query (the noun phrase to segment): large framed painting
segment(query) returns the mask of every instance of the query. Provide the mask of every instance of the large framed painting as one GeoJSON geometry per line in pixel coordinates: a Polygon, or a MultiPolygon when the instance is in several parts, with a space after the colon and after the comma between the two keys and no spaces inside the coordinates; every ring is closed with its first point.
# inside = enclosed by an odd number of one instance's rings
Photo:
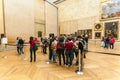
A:
{"type": "Polygon", "coordinates": [[[38,37],[42,37],[42,31],[38,31],[38,37]]]}
{"type": "Polygon", "coordinates": [[[90,40],[91,38],[92,40],[92,29],[86,29],[84,30],[78,30],[78,35],[84,35],[88,34],[90,40]]]}
{"type": "Polygon", "coordinates": [[[120,0],[112,0],[102,3],[101,4],[102,9],[101,10],[101,19],[105,19],[118,18],[120,17],[120,0]]]}
{"type": "Polygon", "coordinates": [[[105,37],[112,36],[117,39],[118,37],[118,23],[120,22],[117,21],[115,22],[106,22],[105,25],[105,37]]]}

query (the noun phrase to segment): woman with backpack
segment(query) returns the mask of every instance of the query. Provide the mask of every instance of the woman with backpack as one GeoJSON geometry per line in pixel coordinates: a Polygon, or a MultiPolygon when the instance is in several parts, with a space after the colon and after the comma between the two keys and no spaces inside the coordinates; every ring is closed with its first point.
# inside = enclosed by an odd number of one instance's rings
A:
{"type": "Polygon", "coordinates": [[[59,60],[59,65],[61,65],[61,54],[63,58],[63,63],[65,66],[65,61],[64,48],[64,39],[63,38],[59,38],[59,40],[57,44],[57,53],[59,60]]]}
{"type": "Polygon", "coordinates": [[[34,62],[36,62],[36,50],[35,46],[36,48],[36,43],[37,39],[36,38],[34,39],[31,35],[30,39],[29,44],[30,42],[30,62],[32,62],[32,58],[33,60],[32,55],[34,52],[34,62]]]}
{"type": "Polygon", "coordinates": [[[51,45],[52,53],[53,58],[53,62],[56,63],[56,51],[57,41],[58,40],[54,39],[51,45]]]}
{"type": "Polygon", "coordinates": [[[66,53],[65,51],[66,57],[66,65],[67,67],[69,66],[67,65],[72,66],[73,58],[74,57],[73,50],[74,44],[71,38],[69,36],[68,40],[69,41],[65,43],[65,47],[66,53]],[[70,64],[69,62],[70,60],[70,64]]]}

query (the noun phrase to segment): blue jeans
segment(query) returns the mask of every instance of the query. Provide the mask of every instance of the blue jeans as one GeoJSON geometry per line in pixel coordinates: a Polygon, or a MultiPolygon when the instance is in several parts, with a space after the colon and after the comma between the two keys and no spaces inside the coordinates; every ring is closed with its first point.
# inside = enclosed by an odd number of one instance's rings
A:
{"type": "Polygon", "coordinates": [[[61,65],[61,55],[63,59],[63,63],[65,66],[65,58],[64,53],[64,49],[60,49],[62,50],[57,50],[57,52],[59,60],[59,65],[61,65]]]}
{"type": "Polygon", "coordinates": [[[88,43],[86,43],[86,51],[88,51],[88,43]]]}
{"type": "Polygon", "coordinates": [[[32,62],[32,55],[34,52],[34,63],[36,60],[36,51],[32,48],[30,48],[30,62],[32,62]]]}
{"type": "Polygon", "coordinates": [[[20,47],[22,48],[18,48],[20,49],[19,52],[20,56],[22,54],[24,54],[23,49],[23,47],[20,47]]]}
{"type": "Polygon", "coordinates": [[[73,50],[66,50],[66,64],[67,66],[70,61],[70,65],[72,65],[73,57],[73,50]]]}
{"type": "Polygon", "coordinates": [[[54,50],[52,51],[53,55],[53,62],[56,62],[56,50],[54,50]]]}
{"type": "Polygon", "coordinates": [[[103,48],[108,48],[109,44],[109,42],[105,42],[105,47],[103,48]]]}

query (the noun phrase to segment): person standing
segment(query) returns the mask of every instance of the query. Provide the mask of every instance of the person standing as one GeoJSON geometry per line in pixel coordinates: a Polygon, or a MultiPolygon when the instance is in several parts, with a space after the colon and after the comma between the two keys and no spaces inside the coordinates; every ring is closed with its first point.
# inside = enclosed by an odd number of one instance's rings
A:
{"type": "Polygon", "coordinates": [[[57,49],[57,53],[59,60],[59,65],[61,65],[61,55],[63,59],[63,63],[65,66],[65,61],[64,48],[64,39],[63,38],[59,38],[59,41],[57,43],[57,47],[56,45],[57,49]]]}
{"type": "Polygon", "coordinates": [[[85,39],[86,45],[85,43],[86,47],[86,51],[88,51],[88,35],[86,33],[85,38],[85,39]]]}
{"type": "Polygon", "coordinates": [[[51,47],[54,37],[55,36],[50,35],[49,40],[49,62],[53,61],[52,60],[53,54],[51,47]]]}
{"type": "Polygon", "coordinates": [[[30,61],[31,63],[33,59],[32,54],[34,54],[34,62],[36,62],[36,50],[34,49],[35,45],[36,40],[37,41],[36,37],[35,40],[31,35],[30,39],[29,44],[30,42],[30,61]]]}
{"type": "Polygon", "coordinates": [[[46,54],[47,54],[46,49],[47,49],[47,45],[48,41],[47,43],[47,37],[45,37],[42,41],[42,46],[43,44],[42,48],[43,46],[43,53],[46,54]]]}
{"type": "MultiPolygon", "coordinates": [[[[78,56],[78,60],[79,58],[79,57],[80,54],[83,55],[85,56],[85,54],[83,54],[84,44],[82,40],[82,38],[83,37],[79,36],[77,38],[79,42],[78,44],[78,48],[80,51],[80,53],[78,56]]],[[[78,61],[77,59],[76,65],[78,65],[78,61]]]]}
{"type": "Polygon", "coordinates": [[[74,43],[73,43],[71,38],[68,38],[68,42],[65,43],[66,56],[66,66],[71,65],[69,66],[72,66],[73,57],[74,57],[73,51],[74,43]],[[68,61],[70,61],[70,64],[69,63],[68,61]]]}
{"type": "Polygon", "coordinates": [[[112,36],[109,42],[110,44],[110,49],[114,49],[114,46],[115,40],[112,36]]]}
{"type": "Polygon", "coordinates": [[[108,36],[105,40],[105,47],[103,48],[108,48],[109,44],[109,40],[110,40],[108,36]]]}
{"type": "Polygon", "coordinates": [[[103,36],[101,42],[101,47],[104,47],[105,45],[105,40],[103,36]]]}
{"type": "Polygon", "coordinates": [[[58,40],[54,39],[51,45],[52,52],[53,56],[53,62],[56,63],[56,49],[57,41],[58,40]]]}
{"type": "Polygon", "coordinates": [[[22,38],[19,38],[18,44],[19,48],[19,53],[20,55],[25,53],[23,51],[24,43],[24,42],[22,38]]]}
{"type": "Polygon", "coordinates": [[[17,37],[16,40],[17,51],[19,55],[19,47],[18,43],[19,41],[19,37],[17,37]]]}

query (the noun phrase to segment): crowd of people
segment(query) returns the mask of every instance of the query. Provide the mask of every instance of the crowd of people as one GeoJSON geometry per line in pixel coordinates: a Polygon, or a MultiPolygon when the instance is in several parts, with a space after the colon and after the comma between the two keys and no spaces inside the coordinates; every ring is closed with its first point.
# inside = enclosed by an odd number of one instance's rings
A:
{"type": "MultiPolygon", "coordinates": [[[[44,54],[47,54],[47,46],[49,49],[49,62],[53,62],[56,63],[56,59],[57,57],[59,61],[59,65],[61,65],[63,63],[63,65],[68,66],[72,66],[73,64],[74,54],[76,58],[76,63],[74,64],[78,65],[78,56],[79,50],[82,55],[83,51],[86,52],[88,51],[88,36],[87,34],[84,36],[85,35],[81,36],[74,36],[70,35],[66,36],[55,37],[54,35],[50,35],[50,37],[48,38],[46,37],[42,39],[40,45],[41,43],[42,51],[44,54]],[[61,62],[62,60],[63,62],[61,62]]],[[[84,55],[84,58],[86,58],[86,55],[84,55]]]]}
{"type": "Polygon", "coordinates": [[[108,49],[108,48],[113,49],[114,49],[114,45],[115,41],[114,37],[105,37],[107,38],[102,37],[102,41],[101,46],[108,49]]]}
{"type": "MultiPolygon", "coordinates": [[[[87,53],[88,49],[88,36],[87,34],[84,36],[85,35],[81,36],[74,36],[70,35],[66,36],[59,36],[59,37],[52,35],[49,36],[49,38],[45,37],[46,38],[41,38],[40,43],[41,50],[43,54],[47,54],[48,52],[49,56],[49,62],[57,63],[57,60],[55,59],[59,59],[58,60],[59,65],[63,65],[62,64],[68,67],[68,66],[72,66],[73,65],[73,61],[75,57],[76,59],[76,63],[74,64],[78,65],[78,57],[79,51],[82,55],[83,52],[86,53],[87,53]]],[[[36,52],[38,48],[36,44],[37,44],[36,41],[37,43],[37,38],[31,36],[29,40],[30,48],[30,62],[34,61],[35,63],[36,61],[36,52]],[[34,54],[34,58],[33,56],[34,54]]],[[[24,43],[25,43],[23,39],[19,37],[18,36],[16,41],[17,47],[17,51],[19,55],[24,54],[23,47],[24,47],[24,43]]],[[[84,56],[84,58],[86,58],[86,54],[83,54],[84,56]]]]}

